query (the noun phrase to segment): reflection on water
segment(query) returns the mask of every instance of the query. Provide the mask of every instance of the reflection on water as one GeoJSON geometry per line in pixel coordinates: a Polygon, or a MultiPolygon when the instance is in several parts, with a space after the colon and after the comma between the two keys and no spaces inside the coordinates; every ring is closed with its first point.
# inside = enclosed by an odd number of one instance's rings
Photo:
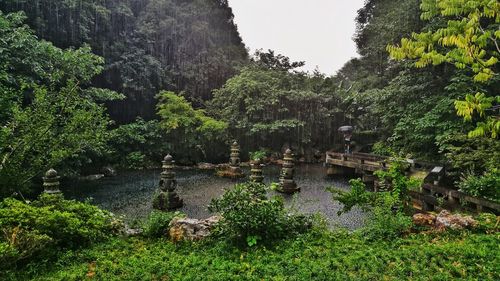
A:
{"type": "MultiPolygon", "coordinates": [[[[83,200],[91,197],[93,203],[118,215],[125,215],[127,221],[146,218],[152,208],[152,195],[157,187],[161,170],[149,170],[147,171],[137,171],[123,172],[116,177],[103,179],[95,182],[74,182],[63,189],[65,196],[72,199],[83,200]]],[[[326,217],[331,226],[337,225],[353,229],[361,227],[364,215],[360,210],[354,210],[341,216],[337,216],[337,212],[341,207],[339,203],[332,200],[331,195],[325,188],[332,186],[348,190],[347,180],[331,179],[325,178],[326,170],[320,165],[297,165],[295,180],[302,191],[294,196],[275,193],[285,198],[285,202],[288,207],[292,207],[305,214],[321,213],[326,217]]],[[[181,211],[187,213],[189,217],[198,218],[205,218],[210,216],[207,206],[212,198],[221,196],[225,188],[231,188],[237,181],[215,177],[213,171],[187,170],[189,171],[177,171],[178,186],[177,191],[179,195],[184,201],[184,206],[181,211]]],[[[279,175],[279,167],[275,166],[265,167],[264,174],[266,183],[277,182],[279,175]]],[[[249,174],[249,170],[245,170],[245,174],[249,174]]]]}

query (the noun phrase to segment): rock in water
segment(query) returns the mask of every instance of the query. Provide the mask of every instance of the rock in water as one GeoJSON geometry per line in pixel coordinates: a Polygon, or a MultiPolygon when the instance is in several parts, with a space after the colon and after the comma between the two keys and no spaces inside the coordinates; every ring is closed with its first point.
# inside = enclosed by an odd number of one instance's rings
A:
{"type": "Polygon", "coordinates": [[[102,175],[103,173],[105,177],[115,177],[117,174],[116,170],[112,167],[111,166],[107,166],[103,168],[102,169],[102,175]]]}
{"type": "Polygon", "coordinates": [[[101,179],[105,177],[105,175],[103,174],[94,174],[96,175],[91,175],[80,177],[80,180],[89,181],[96,181],[101,179]]]}
{"type": "Polygon", "coordinates": [[[198,169],[203,170],[215,170],[217,167],[217,165],[210,163],[199,163],[197,166],[198,169]]]}
{"type": "Polygon", "coordinates": [[[204,220],[193,219],[187,218],[175,218],[170,222],[169,227],[169,236],[173,242],[177,242],[186,240],[191,241],[198,241],[203,239],[209,236],[211,231],[215,224],[220,221],[220,217],[214,216],[204,220]]]}

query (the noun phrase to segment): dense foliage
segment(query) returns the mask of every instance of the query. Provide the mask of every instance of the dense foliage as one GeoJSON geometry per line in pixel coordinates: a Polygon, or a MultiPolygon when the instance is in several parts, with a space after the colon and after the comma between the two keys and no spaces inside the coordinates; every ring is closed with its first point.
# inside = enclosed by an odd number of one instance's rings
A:
{"type": "Polygon", "coordinates": [[[459,185],[459,190],[468,194],[472,196],[482,197],[487,198],[494,201],[500,202],[500,170],[493,170],[492,172],[487,172],[483,175],[479,176],[473,175],[467,175],[459,185]]]}
{"type": "Polygon", "coordinates": [[[343,121],[337,98],[332,91],[331,79],[325,77],[319,73],[309,74],[292,70],[298,63],[290,62],[288,58],[270,51],[265,53],[258,52],[253,63],[241,70],[240,74],[230,79],[222,88],[215,91],[208,110],[211,114],[228,123],[230,133],[240,140],[240,144],[249,151],[265,148],[274,151],[280,151],[283,146],[290,146],[294,148],[297,154],[307,156],[311,161],[315,150],[326,150],[339,139],[336,129],[341,125],[343,121]]]}
{"type": "Polygon", "coordinates": [[[46,170],[50,166],[56,166],[86,151],[96,150],[103,146],[108,120],[101,102],[119,97],[118,94],[105,90],[87,87],[93,77],[102,71],[102,59],[92,53],[88,48],[62,50],[45,41],[40,41],[23,22],[24,18],[20,13],[5,15],[0,12],[0,106],[1,110],[0,117],[0,197],[8,196],[15,192],[27,192],[33,178],[46,170]]]}
{"type": "Polygon", "coordinates": [[[145,278],[149,280],[316,280],[496,280],[500,278],[498,267],[498,247],[499,239],[497,235],[465,233],[455,234],[414,234],[407,237],[389,241],[368,241],[360,235],[351,235],[345,232],[324,232],[320,231],[300,235],[294,239],[284,240],[271,247],[258,247],[250,250],[234,248],[221,241],[207,244],[173,244],[165,240],[145,241],[141,239],[114,239],[107,243],[97,245],[91,248],[75,252],[62,252],[57,264],[46,264],[30,265],[20,272],[8,271],[3,274],[5,280],[80,280],[86,278],[95,278],[101,280],[140,280],[145,278]]]}
{"type": "Polygon", "coordinates": [[[169,223],[176,217],[183,217],[184,215],[178,212],[171,212],[157,211],[155,210],[150,213],[143,227],[143,232],[144,236],[151,238],[164,238],[168,237],[169,223]]]}
{"type": "Polygon", "coordinates": [[[420,68],[430,65],[439,65],[446,62],[452,64],[459,69],[467,69],[466,73],[472,76],[474,81],[484,83],[489,82],[490,86],[497,85],[490,91],[480,91],[472,93],[468,93],[463,101],[455,101],[456,112],[467,121],[472,121],[476,114],[479,118],[476,127],[468,136],[476,137],[487,135],[497,139],[500,130],[500,117],[498,113],[498,104],[500,104],[500,96],[497,91],[500,80],[498,73],[498,65],[500,57],[500,33],[499,29],[500,23],[500,2],[487,0],[462,1],[454,0],[423,0],[421,5],[422,13],[421,18],[428,21],[438,18],[447,22],[445,27],[435,25],[420,33],[413,33],[411,39],[403,38],[399,46],[389,46],[388,50],[393,58],[400,60],[407,58],[416,60],[414,64],[420,68]]]}
{"type": "Polygon", "coordinates": [[[275,196],[271,198],[267,198],[267,189],[265,185],[258,183],[249,182],[244,184],[238,184],[234,188],[227,190],[221,198],[213,199],[209,207],[211,211],[219,213],[222,217],[221,221],[218,224],[218,230],[220,235],[241,244],[245,242],[250,246],[260,243],[269,243],[279,239],[289,237],[306,230],[308,226],[308,220],[303,216],[290,214],[285,210],[282,198],[275,196]]]}
{"type": "Polygon", "coordinates": [[[194,109],[190,103],[183,97],[172,92],[162,92],[157,96],[159,101],[157,107],[160,120],[159,126],[165,130],[172,147],[172,154],[184,163],[194,163],[199,162],[205,159],[225,159],[228,136],[226,132],[228,126],[225,122],[217,120],[206,115],[204,110],[200,109],[194,109]],[[222,152],[222,156],[218,153],[222,152]]]}
{"type": "Polygon", "coordinates": [[[121,230],[123,224],[111,214],[87,203],[65,200],[56,195],[42,195],[38,200],[31,202],[25,202],[10,198],[4,200],[0,204],[0,228],[2,232],[0,239],[0,267],[5,268],[30,261],[38,256],[51,257],[58,251],[69,248],[73,249],[104,240],[121,230]]]}
{"type": "Polygon", "coordinates": [[[104,58],[106,62],[103,73],[93,80],[93,85],[111,89],[124,94],[128,98],[118,102],[108,103],[111,117],[121,123],[134,121],[139,115],[148,121],[155,116],[156,94],[161,90],[185,91],[190,100],[199,103],[210,98],[212,90],[221,86],[231,76],[235,73],[235,66],[245,61],[247,53],[233,21],[233,13],[226,0],[195,1],[173,0],[81,0],[77,1],[57,0],[26,1],[21,0],[2,0],[0,4],[0,10],[5,12],[24,11],[28,17],[30,25],[40,37],[50,41],[60,48],[79,47],[85,43],[89,44],[96,53],[104,58]]]}
{"type": "Polygon", "coordinates": [[[172,149],[172,143],[167,141],[167,135],[164,129],[162,129],[158,120],[145,121],[139,117],[135,122],[122,125],[110,131],[106,153],[100,156],[102,165],[113,164],[120,168],[133,169],[138,169],[154,167],[158,167],[166,153],[172,149]]]}
{"type": "Polygon", "coordinates": [[[383,154],[395,154],[449,164],[448,172],[458,180],[461,174],[469,170],[479,176],[486,171],[497,168],[500,161],[498,150],[499,143],[495,131],[498,124],[498,93],[499,84],[498,67],[499,52],[498,47],[498,1],[471,1],[433,0],[425,1],[403,0],[394,5],[394,1],[380,0],[369,0],[358,13],[355,39],[360,57],[347,62],[334,78],[341,86],[337,92],[343,99],[347,118],[352,120],[357,129],[377,132],[378,143],[374,150],[383,154]],[[472,140],[466,136],[476,136],[472,140]]]}

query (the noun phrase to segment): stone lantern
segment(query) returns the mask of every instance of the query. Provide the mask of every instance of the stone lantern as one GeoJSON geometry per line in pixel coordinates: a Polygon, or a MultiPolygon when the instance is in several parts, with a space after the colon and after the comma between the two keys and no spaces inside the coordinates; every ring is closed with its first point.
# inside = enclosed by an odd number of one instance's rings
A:
{"type": "Polygon", "coordinates": [[[282,169],[281,174],[278,191],[283,193],[292,194],[300,191],[300,189],[297,185],[293,178],[295,173],[294,164],[294,160],[291,149],[287,149],[284,156],[282,169]]]}
{"type": "Polygon", "coordinates": [[[240,157],[240,149],[239,145],[236,141],[231,145],[230,162],[229,171],[232,175],[232,177],[240,177],[244,176],[240,167],[241,162],[240,157]]]}
{"type": "Polygon", "coordinates": [[[252,182],[259,183],[263,183],[264,178],[263,175],[263,169],[264,165],[262,164],[260,159],[256,160],[254,161],[256,162],[251,163],[251,174],[250,179],[252,182]]]}
{"type": "Polygon", "coordinates": [[[60,178],[58,175],[57,171],[53,169],[49,169],[45,174],[44,178],[43,176],[43,181],[44,193],[49,194],[59,194],[61,193],[60,188],[60,184],[59,180],[60,178]]]}
{"type": "Polygon", "coordinates": [[[175,190],[177,186],[177,182],[175,178],[174,165],[173,157],[169,153],[164,159],[162,167],[163,171],[161,174],[160,179],[159,187],[155,196],[153,203],[153,208],[160,210],[165,211],[177,209],[183,206],[183,200],[179,198],[175,190]]]}

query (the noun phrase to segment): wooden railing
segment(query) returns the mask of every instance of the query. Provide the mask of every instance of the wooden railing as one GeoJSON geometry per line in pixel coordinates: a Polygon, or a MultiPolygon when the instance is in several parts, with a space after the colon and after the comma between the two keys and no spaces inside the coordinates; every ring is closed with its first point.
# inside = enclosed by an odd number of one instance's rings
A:
{"type": "Polygon", "coordinates": [[[410,191],[410,195],[416,203],[419,203],[424,211],[432,211],[436,209],[459,210],[465,210],[477,212],[488,212],[496,214],[500,214],[500,204],[486,199],[471,196],[459,191],[438,186],[431,184],[424,184],[422,187],[420,192],[414,191],[410,191]]]}
{"type": "MultiPolygon", "coordinates": [[[[445,169],[443,165],[438,165],[432,163],[407,159],[412,171],[424,171],[426,175],[420,192],[414,191],[409,192],[415,203],[419,203],[425,211],[430,211],[435,209],[462,210],[466,210],[478,212],[490,212],[496,214],[500,214],[500,204],[489,200],[471,196],[459,191],[439,186],[443,177],[445,176],[445,169]]],[[[372,172],[379,170],[385,170],[390,167],[389,158],[387,157],[363,153],[355,153],[349,154],[334,152],[326,152],[326,164],[355,169],[356,173],[362,174],[363,178],[372,174],[372,172]]],[[[366,181],[374,181],[373,176],[366,181]]],[[[375,180],[375,191],[377,185],[375,180]]]]}

